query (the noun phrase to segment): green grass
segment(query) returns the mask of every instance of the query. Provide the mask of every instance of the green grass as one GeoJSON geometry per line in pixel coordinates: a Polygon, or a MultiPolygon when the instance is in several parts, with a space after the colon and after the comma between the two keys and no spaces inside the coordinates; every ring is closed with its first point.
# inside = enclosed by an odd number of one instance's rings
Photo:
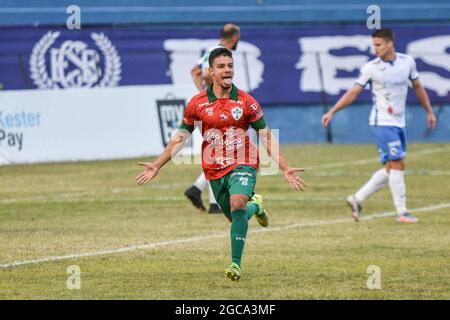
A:
{"type": "MultiPolygon", "coordinates": [[[[223,277],[223,271],[229,263],[229,222],[221,215],[210,215],[197,212],[182,194],[200,172],[199,166],[176,166],[171,164],[164,168],[154,182],[145,187],[138,187],[133,180],[140,170],[136,160],[14,166],[0,167],[0,264],[14,261],[90,252],[196,237],[220,234],[213,238],[99,256],[39,263],[0,269],[0,299],[450,299],[450,208],[417,213],[421,221],[415,225],[400,225],[393,216],[354,223],[345,204],[345,197],[361,186],[378,167],[374,145],[325,146],[321,145],[295,145],[282,148],[293,166],[305,166],[309,170],[302,175],[309,187],[303,194],[292,191],[280,175],[258,177],[256,192],[264,194],[265,205],[271,216],[271,232],[254,232],[262,228],[252,219],[243,261],[243,275],[239,283],[233,283],[223,277]],[[381,270],[381,290],[369,290],[366,286],[368,265],[378,265],[381,270]],[[66,288],[67,268],[77,264],[81,270],[81,290],[70,290],[66,288]],[[374,158],[364,164],[345,164],[330,168],[323,165],[374,158]],[[347,222],[323,225],[314,223],[348,218],[347,222]],[[315,225],[286,229],[280,227],[310,222],[315,225]]],[[[406,180],[409,208],[417,208],[450,202],[450,146],[443,144],[409,145],[406,180]],[[440,151],[427,155],[422,152],[430,149],[440,151]]],[[[363,213],[367,215],[393,210],[390,192],[384,189],[365,202],[363,213]]]]}

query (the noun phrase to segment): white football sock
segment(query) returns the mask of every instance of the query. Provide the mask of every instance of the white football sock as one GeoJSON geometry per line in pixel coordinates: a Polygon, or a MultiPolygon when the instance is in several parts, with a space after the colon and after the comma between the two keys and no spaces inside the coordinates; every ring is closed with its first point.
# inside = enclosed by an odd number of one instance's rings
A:
{"type": "Polygon", "coordinates": [[[364,201],[367,197],[376,192],[385,186],[388,182],[389,176],[385,168],[382,168],[374,173],[367,183],[355,194],[355,197],[358,202],[360,202],[364,201]]]}
{"type": "Polygon", "coordinates": [[[394,204],[396,208],[398,214],[400,215],[404,214],[407,210],[406,205],[406,187],[404,181],[404,171],[402,170],[391,169],[389,176],[389,184],[393,199],[394,204]]]}
{"type": "Polygon", "coordinates": [[[195,188],[196,187],[201,191],[202,191],[207,187],[205,186],[209,185],[208,181],[205,176],[203,172],[197,179],[194,184],[195,188]]]}
{"type": "Polygon", "coordinates": [[[212,204],[217,204],[217,202],[214,195],[212,188],[210,183],[208,181],[209,191],[208,189],[209,193],[209,203],[212,204]]]}

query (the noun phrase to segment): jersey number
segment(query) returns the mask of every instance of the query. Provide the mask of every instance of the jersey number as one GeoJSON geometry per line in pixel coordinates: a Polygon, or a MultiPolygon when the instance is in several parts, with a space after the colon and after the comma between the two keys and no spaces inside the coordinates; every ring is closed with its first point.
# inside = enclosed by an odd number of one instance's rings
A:
{"type": "Polygon", "coordinates": [[[240,177],[239,180],[241,183],[241,185],[246,186],[248,185],[248,177],[240,177]]]}

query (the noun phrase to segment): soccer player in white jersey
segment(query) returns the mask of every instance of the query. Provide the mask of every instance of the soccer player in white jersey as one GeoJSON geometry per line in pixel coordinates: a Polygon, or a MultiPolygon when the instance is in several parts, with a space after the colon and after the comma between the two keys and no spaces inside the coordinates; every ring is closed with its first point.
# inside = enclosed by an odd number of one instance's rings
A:
{"type": "MultiPolygon", "coordinates": [[[[192,67],[191,73],[194,83],[200,92],[204,90],[208,85],[212,83],[212,78],[209,72],[209,56],[211,51],[219,47],[224,47],[231,50],[236,50],[240,37],[240,28],[234,24],[229,23],[224,25],[221,31],[219,44],[211,48],[207,51],[204,54],[193,68],[192,67]]],[[[208,211],[210,213],[220,213],[222,212],[215,198],[211,187],[204,174],[205,173],[201,173],[192,186],[185,191],[185,194],[195,207],[202,211],[206,211],[201,196],[202,191],[208,186],[209,190],[209,201],[210,203],[208,211]]]]}
{"type": "Polygon", "coordinates": [[[404,173],[406,150],[405,123],[405,107],[409,82],[411,83],[416,96],[426,112],[429,129],[435,129],[436,120],[427,94],[420,81],[415,62],[412,57],[395,51],[395,41],[393,32],[386,27],[375,31],[372,36],[375,53],[377,57],[363,66],[355,85],[345,93],[333,107],[321,119],[322,125],[327,126],[333,118],[334,114],[352,103],[368,83],[371,87],[373,98],[373,106],[370,117],[369,123],[377,145],[381,163],[386,166],[374,173],[369,181],[359,190],[347,198],[347,203],[350,207],[355,220],[359,221],[363,201],[369,196],[389,184],[389,186],[397,213],[397,222],[414,223],[419,220],[408,211],[406,205],[406,189],[404,179],[404,173]]]}

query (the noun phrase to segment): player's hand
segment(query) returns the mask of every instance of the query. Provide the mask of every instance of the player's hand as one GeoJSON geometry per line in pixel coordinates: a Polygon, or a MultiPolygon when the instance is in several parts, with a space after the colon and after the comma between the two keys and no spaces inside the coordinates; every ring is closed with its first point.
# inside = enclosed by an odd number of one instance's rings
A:
{"type": "Polygon", "coordinates": [[[307,185],[305,183],[298,175],[299,172],[302,172],[306,170],[303,168],[289,168],[285,171],[284,172],[284,176],[287,181],[291,187],[295,190],[300,191],[304,191],[307,185]]]}
{"type": "Polygon", "coordinates": [[[436,127],[436,123],[437,121],[435,116],[434,113],[431,113],[427,115],[427,120],[429,128],[432,130],[436,127]]]}
{"type": "Polygon", "coordinates": [[[152,163],[139,162],[138,164],[144,167],[144,171],[136,177],[136,180],[139,185],[144,185],[150,181],[158,174],[159,168],[152,163]]]}
{"type": "Polygon", "coordinates": [[[326,113],[322,116],[321,121],[322,126],[327,127],[331,120],[332,120],[333,115],[334,114],[330,111],[326,113]]]}

